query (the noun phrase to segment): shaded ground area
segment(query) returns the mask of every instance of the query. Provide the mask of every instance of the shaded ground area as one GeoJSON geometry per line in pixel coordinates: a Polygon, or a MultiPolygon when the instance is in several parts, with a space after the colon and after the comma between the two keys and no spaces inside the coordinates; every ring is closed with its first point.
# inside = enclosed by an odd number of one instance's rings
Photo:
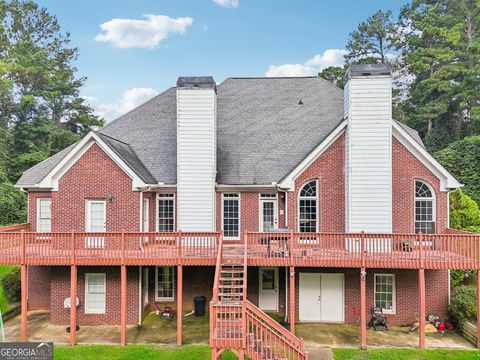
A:
{"type": "MultiPolygon", "coordinates": [[[[310,346],[329,347],[333,348],[344,347],[355,348],[360,346],[360,330],[359,326],[338,324],[297,324],[297,335],[304,338],[306,346],[310,346]]],[[[418,347],[418,332],[410,332],[409,328],[403,327],[391,327],[389,331],[375,331],[372,329],[367,329],[367,345],[370,347],[410,347],[414,348],[418,347]]],[[[438,333],[426,335],[426,344],[427,348],[473,349],[474,347],[455,332],[447,332],[444,334],[438,333]]]]}
{"type": "MultiPolygon", "coordinates": [[[[176,318],[169,320],[160,319],[153,311],[145,319],[142,326],[127,326],[127,343],[147,343],[176,344],[176,318]]],[[[50,317],[48,312],[42,311],[30,311],[28,317],[28,325],[27,327],[28,339],[32,341],[53,341],[60,344],[65,344],[69,343],[69,333],[66,332],[66,325],[55,325],[50,323],[50,317]]],[[[110,325],[101,325],[89,326],[83,325],[77,333],[77,343],[82,344],[118,344],[120,341],[120,326],[110,325]]],[[[203,318],[195,318],[193,315],[183,319],[183,337],[184,343],[208,343],[209,337],[209,323],[208,312],[203,318]]],[[[18,341],[20,333],[20,316],[17,317],[5,323],[5,331],[7,341],[18,341]]]]}
{"type": "Polygon", "coordinates": [[[344,349],[333,349],[334,360],[382,360],[386,359],[391,360],[442,360],[446,359],[451,360],[476,360],[480,359],[480,352],[472,350],[454,350],[442,349],[428,350],[406,349],[376,349],[372,350],[344,349]]]}

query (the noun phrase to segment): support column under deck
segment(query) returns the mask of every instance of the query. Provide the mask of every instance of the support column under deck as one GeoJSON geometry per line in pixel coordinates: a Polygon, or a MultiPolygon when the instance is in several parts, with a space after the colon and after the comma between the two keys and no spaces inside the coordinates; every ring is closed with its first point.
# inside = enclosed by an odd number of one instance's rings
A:
{"type": "MultiPolygon", "coordinates": [[[[480,271],[478,271],[477,274],[477,314],[480,314],[480,271]]],[[[477,348],[480,348],[480,316],[477,315],[477,348]]]]}
{"type": "Polygon", "coordinates": [[[26,341],[27,333],[27,315],[28,317],[27,310],[28,312],[27,303],[27,267],[24,263],[21,267],[21,322],[20,337],[20,341],[26,341]]]}
{"type": "Polygon", "coordinates": [[[76,344],[76,336],[77,314],[77,308],[76,304],[77,294],[77,265],[71,265],[71,269],[70,300],[70,345],[73,346],[76,344]]]}
{"type": "Polygon", "coordinates": [[[180,346],[182,345],[182,323],[183,293],[183,267],[182,265],[178,265],[177,270],[177,345],[180,346]]]}
{"type": "Polygon", "coordinates": [[[367,339],[366,332],[367,328],[366,307],[366,269],[361,267],[360,272],[360,317],[361,339],[361,349],[367,349],[367,339]]]}
{"type": "Polygon", "coordinates": [[[121,346],[125,346],[126,344],[126,316],[127,308],[126,310],[127,304],[127,270],[125,265],[121,265],[121,346]]]}
{"type": "Polygon", "coordinates": [[[289,273],[290,282],[289,285],[289,303],[290,301],[289,312],[290,332],[295,335],[295,311],[296,307],[295,300],[295,268],[292,266],[290,266],[289,273]]]}
{"type": "Polygon", "coordinates": [[[419,313],[419,345],[420,349],[425,349],[425,339],[426,311],[425,306],[426,308],[425,289],[425,271],[422,267],[418,271],[419,281],[419,308],[420,306],[419,313]]]}

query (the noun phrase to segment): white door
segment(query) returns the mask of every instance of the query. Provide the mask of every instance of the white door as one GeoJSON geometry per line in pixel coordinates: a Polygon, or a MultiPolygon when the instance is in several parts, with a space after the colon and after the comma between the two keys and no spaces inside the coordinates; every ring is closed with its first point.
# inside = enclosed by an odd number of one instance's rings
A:
{"type": "MultiPolygon", "coordinates": [[[[86,232],[101,233],[106,232],[106,204],[105,200],[87,200],[86,205],[86,232]]],[[[86,238],[86,247],[100,248],[105,246],[105,238],[102,236],[90,236],[86,238]]]]}
{"type": "Polygon", "coordinates": [[[276,198],[262,199],[261,197],[260,202],[260,232],[266,232],[270,230],[278,227],[277,203],[276,198]]]}
{"type": "Polygon", "coordinates": [[[142,228],[144,232],[149,232],[149,198],[144,198],[143,201],[143,226],[142,228]]]}
{"type": "Polygon", "coordinates": [[[321,299],[320,303],[321,313],[321,321],[326,322],[343,322],[344,318],[343,314],[344,310],[344,274],[332,273],[321,274],[320,280],[321,284],[321,299]]]}
{"type": "Polygon", "coordinates": [[[299,321],[338,322],[344,322],[344,274],[332,273],[300,273],[299,282],[299,321]]]}
{"type": "Polygon", "coordinates": [[[259,308],[266,311],[278,311],[278,268],[259,268],[259,308]]]}
{"type": "Polygon", "coordinates": [[[320,278],[320,273],[299,273],[299,321],[321,321],[321,312],[320,301],[321,297],[320,278]]]}

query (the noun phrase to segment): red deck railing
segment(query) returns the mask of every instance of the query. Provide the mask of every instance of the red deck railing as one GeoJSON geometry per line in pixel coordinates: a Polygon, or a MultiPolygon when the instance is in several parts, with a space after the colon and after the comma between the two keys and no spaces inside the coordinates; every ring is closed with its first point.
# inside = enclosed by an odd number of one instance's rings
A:
{"type": "Polygon", "coordinates": [[[258,266],[291,266],[345,267],[393,268],[414,269],[420,268],[433,269],[480,269],[480,234],[433,234],[429,235],[417,234],[367,234],[363,233],[353,234],[315,233],[248,233],[247,237],[248,245],[248,257],[249,265],[258,266]]]}
{"type": "MultiPolygon", "coordinates": [[[[456,233],[423,235],[419,234],[373,234],[295,233],[248,233],[246,246],[247,254],[247,265],[254,266],[358,267],[380,268],[429,269],[480,269],[480,234],[456,233]]],[[[39,233],[20,231],[7,232],[0,228],[0,264],[55,265],[136,265],[175,265],[181,262],[184,265],[204,265],[215,266],[218,256],[220,232],[190,233],[179,232],[167,233],[119,232],[97,233],[39,233]]]]}

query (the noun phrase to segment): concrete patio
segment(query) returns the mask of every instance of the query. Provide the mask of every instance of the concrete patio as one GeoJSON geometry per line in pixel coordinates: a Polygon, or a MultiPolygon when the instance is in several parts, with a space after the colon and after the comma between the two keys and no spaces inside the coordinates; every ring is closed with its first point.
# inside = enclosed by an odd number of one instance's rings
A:
{"type": "MultiPolygon", "coordinates": [[[[354,325],[330,324],[297,324],[297,335],[304,338],[306,347],[312,349],[348,347],[360,347],[359,327],[354,325]]],[[[129,326],[127,330],[127,343],[153,343],[176,344],[176,320],[161,320],[152,312],[144,321],[143,326],[129,326]]],[[[59,344],[69,344],[69,337],[65,325],[54,325],[49,322],[49,313],[44,311],[31,311],[28,315],[28,339],[32,341],[53,341],[59,344]]],[[[410,332],[408,328],[393,327],[388,331],[374,331],[370,329],[367,332],[367,343],[369,347],[418,347],[418,332],[410,332]]],[[[77,344],[120,344],[120,326],[106,325],[98,325],[96,326],[82,326],[77,333],[77,344]]],[[[184,319],[183,325],[184,343],[208,343],[208,313],[202,318],[189,317],[184,319]]],[[[427,334],[426,341],[427,348],[474,349],[474,347],[455,332],[447,332],[445,333],[427,334]]],[[[5,323],[6,341],[18,341],[20,332],[20,315],[5,323]]]]}

